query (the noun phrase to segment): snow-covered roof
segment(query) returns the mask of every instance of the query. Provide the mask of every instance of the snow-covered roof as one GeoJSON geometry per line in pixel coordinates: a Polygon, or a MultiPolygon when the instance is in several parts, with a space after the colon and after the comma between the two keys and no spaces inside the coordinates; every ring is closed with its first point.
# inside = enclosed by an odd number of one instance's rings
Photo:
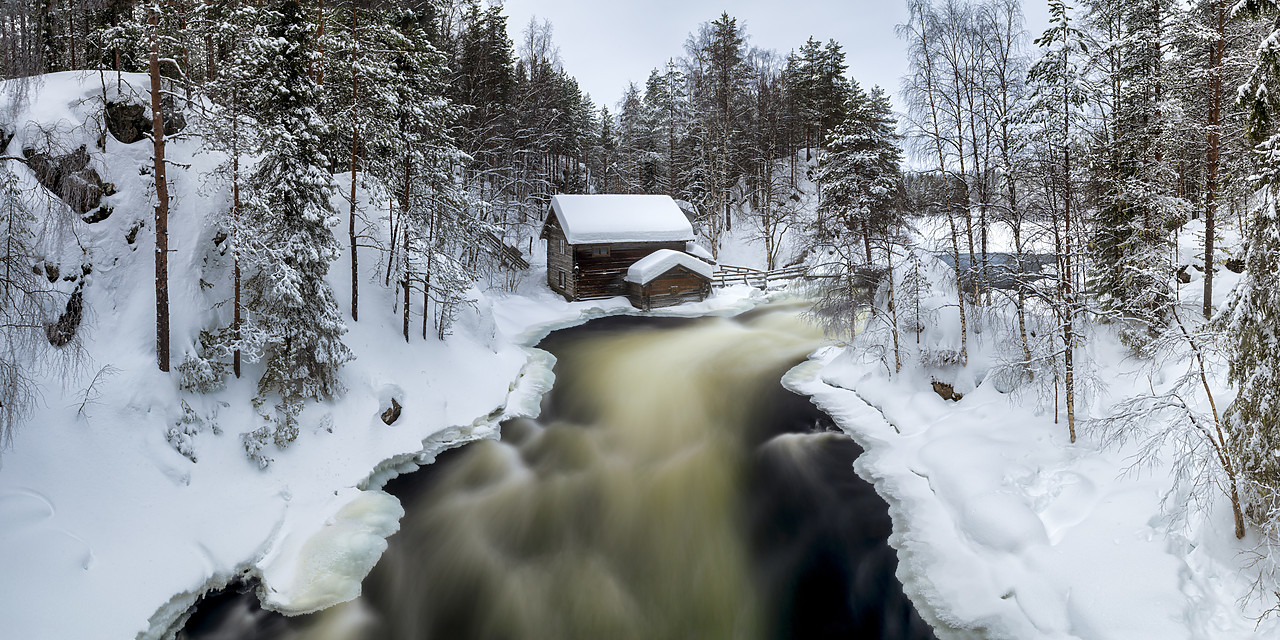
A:
{"type": "Polygon", "coordinates": [[[624,280],[642,285],[647,284],[676,266],[682,266],[709,279],[713,276],[714,266],[686,253],[666,249],[654,252],[631,265],[624,280]]]}
{"type": "Polygon", "coordinates": [[[616,243],[621,242],[664,242],[689,241],[694,239],[693,227],[672,198],[661,195],[558,195],[552,198],[552,209],[570,244],[616,243]]]}
{"type": "Polygon", "coordinates": [[[709,250],[694,241],[691,241],[686,243],[685,251],[690,254],[703,259],[709,262],[715,262],[715,258],[709,250]]]}

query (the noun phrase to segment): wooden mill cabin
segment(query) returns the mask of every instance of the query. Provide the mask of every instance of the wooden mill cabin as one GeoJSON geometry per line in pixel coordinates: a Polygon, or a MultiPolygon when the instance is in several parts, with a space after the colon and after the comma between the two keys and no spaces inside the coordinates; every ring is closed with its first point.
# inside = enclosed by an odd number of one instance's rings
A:
{"type": "Polygon", "coordinates": [[[626,275],[631,266],[652,253],[663,249],[682,253],[694,238],[692,225],[672,198],[659,195],[557,195],[552,199],[551,210],[540,236],[547,241],[547,277],[550,288],[571,301],[627,295],[626,275]]]}
{"type": "Polygon", "coordinates": [[[662,249],[651,254],[633,264],[628,270],[626,277],[628,297],[632,305],[645,310],[704,300],[710,293],[714,266],[685,252],[662,249]]]}

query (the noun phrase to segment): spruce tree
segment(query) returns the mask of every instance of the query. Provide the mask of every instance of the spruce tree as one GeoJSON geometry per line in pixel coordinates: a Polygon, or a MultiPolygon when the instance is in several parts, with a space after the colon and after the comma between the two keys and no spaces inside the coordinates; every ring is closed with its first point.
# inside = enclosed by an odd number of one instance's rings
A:
{"type": "MultiPolygon", "coordinates": [[[[1246,272],[1221,319],[1230,340],[1229,378],[1239,393],[1224,414],[1230,446],[1240,478],[1240,496],[1247,518],[1273,536],[1280,533],[1280,446],[1280,360],[1280,338],[1274,329],[1280,325],[1280,215],[1276,208],[1280,170],[1280,156],[1276,152],[1280,135],[1273,119],[1280,110],[1280,97],[1270,88],[1280,81],[1280,51],[1270,47],[1259,47],[1254,74],[1240,92],[1241,101],[1250,114],[1250,131],[1264,158],[1263,177],[1267,184],[1264,203],[1252,213],[1246,239],[1246,272]]],[[[1280,8],[1274,0],[1244,0],[1242,7],[1246,13],[1270,18],[1270,32],[1264,41],[1272,42],[1280,36],[1280,8]]]]}
{"type": "Polygon", "coordinates": [[[819,207],[820,220],[835,233],[851,233],[862,237],[866,263],[872,263],[872,240],[885,235],[898,224],[896,203],[900,187],[902,154],[897,141],[896,124],[888,98],[879,87],[874,87],[869,97],[854,83],[850,101],[846,109],[849,114],[829,135],[825,144],[828,151],[820,160],[818,175],[824,186],[819,207]]]}
{"type": "Polygon", "coordinates": [[[1180,201],[1173,189],[1171,168],[1164,162],[1163,133],[1168,124],[1164,115],[1167,86],[1164,55],[1168,37],[1163,27],[1171,10],[1166,0],[1147,0],[1137,2],[1097,1],[1094,13],[1095,38],[1103,41],[1105,69],[1114,109],[1104,145],[1095,150],[1095,165],[1105,167],[1099,181],[1107,185],[1095,219],[1096,232],[1091,241],[1096,267],[1091,283],[1095,293],[1106,306],[1137,326],[1125,333],[1139,345],[1163,326],[1174,296],[1169,284],[1169,231],[1180,222],[1180,201]]]}
{"type": "MultiPolygon", "coordinates": [[[[244,205],[247,234],[252,240],[250,274],[245,283],[251,331],[246,336],[265,361],[265,370],[259,382],[259,400],[276,393],[283,399],[285,426],[303,399],[328,399],[344,389],[339,380],[340,367],[353,356],[340,339],[346,330],[332,291],[325,279],[330,264],[338,255],[339,246],[331,230],[338,220],[328,201],[333,188],[321,142],[326,126],[317,112],[318,88],[308,72],[313,53],[311,41],[313,30],[298,0],[281,0],[261,9],[262,23],[247,44],[255,63],[256,88],[252,108],[259,128],[254,151],[261,155],[250,176],[244,205]]],[[[297,429],[295,424],[276,434],[277,445],[292,439],[297,429]]]]}

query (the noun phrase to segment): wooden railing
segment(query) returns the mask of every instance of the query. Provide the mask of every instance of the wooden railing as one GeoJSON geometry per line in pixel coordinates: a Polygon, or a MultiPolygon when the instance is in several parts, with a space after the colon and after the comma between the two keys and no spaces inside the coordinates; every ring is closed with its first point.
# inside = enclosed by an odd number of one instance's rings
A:
{"type": "Polygon", "coordinates": [[[711,278],[714,287],[724,287],[739,284],[767,289],[770,283],[780,282],[808,277],[807,268],[803,265],[798,265],[767,271],[743,267],[721,264],[711,278]]]}

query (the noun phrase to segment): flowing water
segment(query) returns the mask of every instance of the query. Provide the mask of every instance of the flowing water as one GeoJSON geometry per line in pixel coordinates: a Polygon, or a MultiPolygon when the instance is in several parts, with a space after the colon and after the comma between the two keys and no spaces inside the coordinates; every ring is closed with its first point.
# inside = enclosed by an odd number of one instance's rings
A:
{"type": "Polygon", "coordinates": [[[851,469],[860,449],[806,401],[780,387],[780,377],[821,343],[823,337],[792,307],[771,307],[731,319],[676,320],[612,318],[553,334],[539,346],[557,355],[555,390],[545,399],[542,420],[505,423],[501,442],[478,442],[442,456],[436,464],[394,481],[385,489],[401,498],[407,513],[387,552],[365,582],[362,598],[316,615],[293,620],[259,611],[251,595],[223,594],[205,603],[183,632],[191,639],[316,638],[352,640],[411,639],[614,639],[933,638],[932,633],[911,607],[894,576],[896,557],[886,541],[890,527],[886,504],[851,469]]]}

